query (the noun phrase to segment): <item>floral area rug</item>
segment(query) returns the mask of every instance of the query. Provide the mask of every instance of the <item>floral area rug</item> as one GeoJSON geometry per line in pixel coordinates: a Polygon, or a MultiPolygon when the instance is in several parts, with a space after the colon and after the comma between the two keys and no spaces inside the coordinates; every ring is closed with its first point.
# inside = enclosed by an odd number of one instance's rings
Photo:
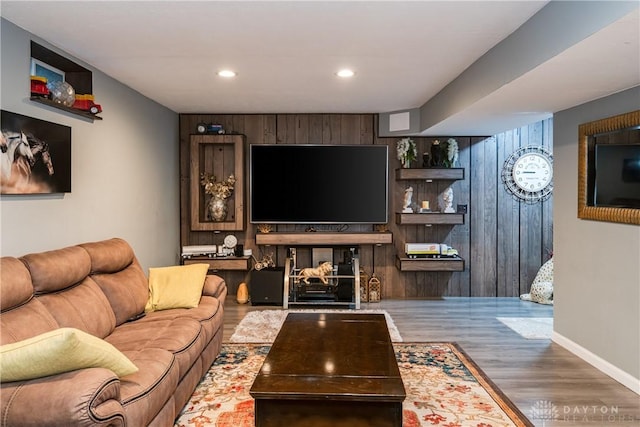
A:
{"type": "MultiPolygon", "coordinates": [[[[407,395],[403,405],[403,427],[433,426],[458,427],[533,426],[455,343],[399,343],[393,344],[407,395]]],[[[175,427],[254,427],[254,402],[249,393],[254,379],[270,349],[270,345],[258,344],[223,344],[222,351],[203,380],[199,385],[176,422],[175,427]]]]}
{"type": "Polygon", "coordinates": [[[390,337],[392,342],[403,342],[402,338],[389,313],[384,310],[365,309],[355,310],[333,309],[322,310],[318,309],[308,309],[306,310],[258,310],[247,313],[237,326],[229,340],[232,343],[272,343],[275,339],[288,313],[303,312],[359,313],[362,314],[384,314],[389,331],[390,337]]]}

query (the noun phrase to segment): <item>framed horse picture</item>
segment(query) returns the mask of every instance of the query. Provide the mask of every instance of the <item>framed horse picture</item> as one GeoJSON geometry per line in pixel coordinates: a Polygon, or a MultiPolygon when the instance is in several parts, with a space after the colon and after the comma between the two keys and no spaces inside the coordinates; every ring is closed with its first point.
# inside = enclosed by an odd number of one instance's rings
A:
{"type": "Polygon", "coordinates": [[[33,118],[1,109],[0,114],[1,129],[0,142],[0,194],[31,194],[64,193],[71,192],[71,127],[33,118]]]}

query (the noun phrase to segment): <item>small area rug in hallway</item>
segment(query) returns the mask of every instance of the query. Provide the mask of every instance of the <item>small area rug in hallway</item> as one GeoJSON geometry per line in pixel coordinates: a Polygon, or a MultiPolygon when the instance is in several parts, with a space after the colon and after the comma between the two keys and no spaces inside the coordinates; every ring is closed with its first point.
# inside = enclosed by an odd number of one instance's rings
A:
{"type": "Polygon", "coordinates": [[[237,326],[233,334],[230,338],[229,342],[234,343],[272,343],[277,335],[288,313],[293,312],[325,312],[338,313],[343,312],[369,314],[384,314],[389,330],[390,337],[392,342],[403,342],[402,338],[390,315],[384,310],[369,310],[365,309],[357,310],[337,310],[333,309],[323,310],[314,309],[312,310],[258,310],[247,313],[237,326]]]}
{"type": "Polygon", "coordinates": [[[526,339],[551,339],[553,330],[553,318],[533,317],[507,318],[501,317],[496,318],[505,325],[526,339]]]}
{"type": "MultiPolygon", "coordinates": [[[[455,343],[395,343],[394,347],[407,396],[403,406],[403,427],[433,426],[464,427],[532,426],[525,416],[518,410],[455,343]]],[[[188,402],[176,423],[176,427],[198,426],[237,427],[254,427],[254,402],[248,392],[270,348],[267,344],[223,344],[222,351],[188,402]]],[[[354,427],[347,419],[334,427],[354,427]]]]}

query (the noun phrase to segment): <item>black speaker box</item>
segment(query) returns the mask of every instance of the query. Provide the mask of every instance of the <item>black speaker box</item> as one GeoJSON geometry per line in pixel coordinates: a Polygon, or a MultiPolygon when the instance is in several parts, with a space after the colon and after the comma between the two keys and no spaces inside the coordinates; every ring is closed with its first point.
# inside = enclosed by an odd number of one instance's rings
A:
{"type": "MultiPolygon", "coordinates": [[[[338,281],[337,290],[336,294],[338,301],[344,302],[345,301],[352,301],[353,292],[354,288],[354,278],[339,278],[338,281]]],[[[338,265],[337,275],[353,275],[353,265],[351,264],[342,263],[338,265]]]]}
{"type": "Polygon", "coordinates": [[[250,297],[252,305],[264,304],[283,305],[284,279],[284,267],[276,267],[259,270],[253,270],[250,274],[249,281],[250,293],[250,297]]]}

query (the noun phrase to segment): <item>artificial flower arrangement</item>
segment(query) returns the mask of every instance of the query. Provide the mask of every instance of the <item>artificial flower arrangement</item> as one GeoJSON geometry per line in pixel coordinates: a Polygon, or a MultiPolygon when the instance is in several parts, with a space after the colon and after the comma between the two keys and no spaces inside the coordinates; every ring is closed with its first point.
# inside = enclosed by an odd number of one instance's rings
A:
{"type": "Polygon", "coordinates": [[[447,141],[447,158],[449,163],[448,167],[452,167],[456,165],[458,161],[459,155],[459,150],[457,141],[450,137],[447,141]]]}
{"type": "Polygon", "coordinates": [[[233,174],[228,177],[226,181],[217,182],[215,176],[204,172],[201,176],[201,184],[203,185],[205,193],[214,197],[222,199],[226,199],[230,197],[233,193],[234,187],[236,180],[233,174]]]}
{"type": "Polygon", "coordinates": [[[408,168],[411,162],[417,158],[417,152],[416,143],[411,139],[407,137],[402,139],[397,142],[397,157],[401,162],[404,168],[408,168]]]}

